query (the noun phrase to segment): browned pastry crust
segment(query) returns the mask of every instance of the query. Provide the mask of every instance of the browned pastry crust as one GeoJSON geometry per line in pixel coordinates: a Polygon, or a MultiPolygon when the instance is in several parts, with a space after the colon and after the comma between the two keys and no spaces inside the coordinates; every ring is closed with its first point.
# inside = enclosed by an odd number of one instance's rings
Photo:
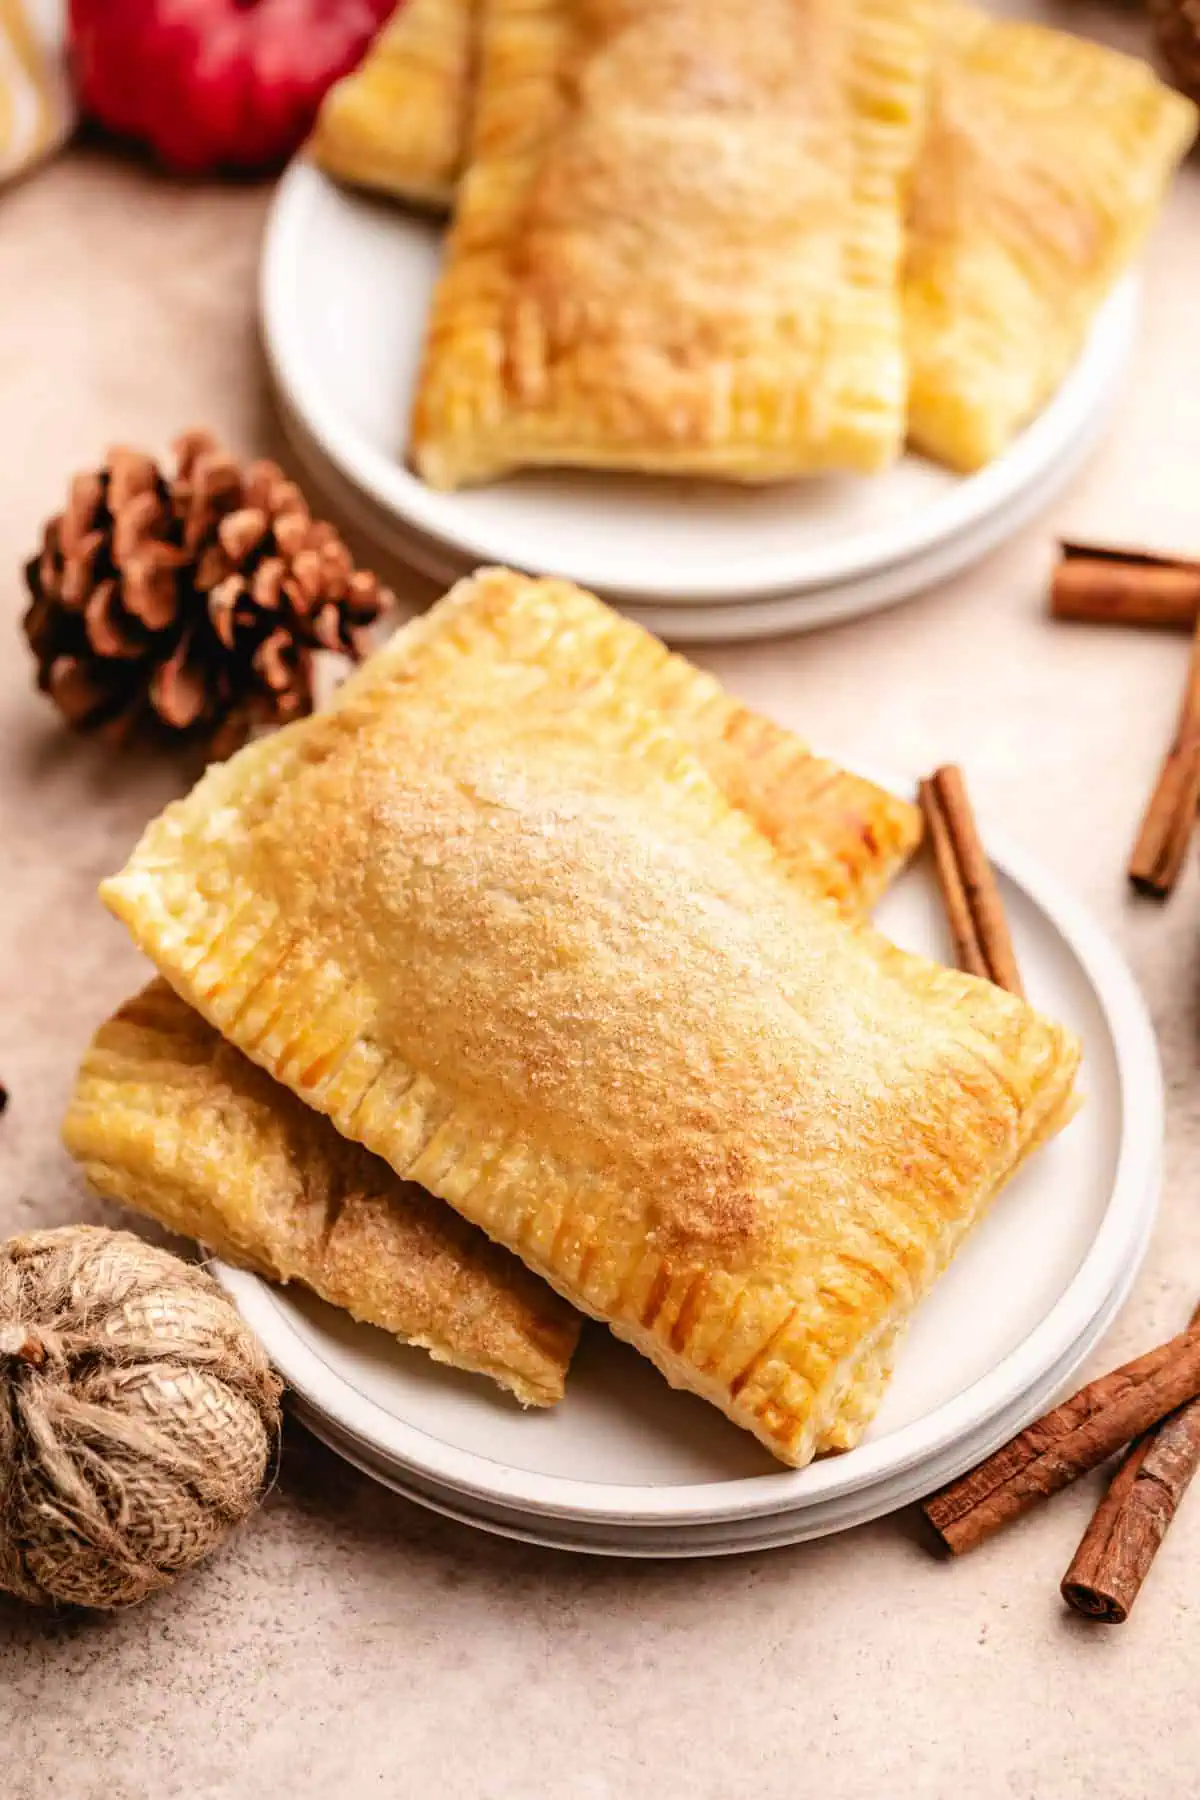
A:
{"type": "MultiPolygon", "coordinates": [[[[528,679],[557,687],[566,705],[578,694],[585,701],[601,680],[620,690],[628,702],[660,715],[697,756],[733,805],[744,811],[777,849],[790,874],[807,888],[834,901],[847,916],[861,918],[873,907],[922,839],[921,811],[869,780],[812,753],[798,736],[739,702],[711,675],[593,597],[567,585],[488,581],[477,584],[469,605],[457,609],[452,632],[454,643],[477,664],[521,665],[528,679]]],[[[387,656],[366,664],[339,693],[343,703],[392,667],[387,656]]]]}
{"type": "Polygon", "coordinates": [[[898,453],[904,434],[905,371],[898,289],[905,190],[919,142],[931,36],[932,0],[617,0],[492,0],[485,13],[473,141],[432,315],[410,446],[416,468],[433,486],[451,488],[527,464],[570,464],[769,480],[830,468],[879,469],[898,453]]]}
{"type": "Polygon", "coordinates": [[[970,6],[948,3],[943,8],[929,125],[913,191],[904,293],[911,366],[910,435],[916,445],[958,469],[975,470],[997,456],[1049,397],[1078,355],[1096,311],[1140,246],[1160,206],[1167,181],[1196,133],[1196,107],[1158,81],[1148,64],[1072,35],[1025,22],[992,19],[970,6]]]}
{"type": "MultiPolygon", "coordinates": [[[[1147,64],[1073,35],[1024,22],[994,19],[956,0],[938,6],[930,116],[916,165],[907,236],[904,305],[910,363],[910,434],[916,445],[959,469],[975,469],[995,457],[1047,399],[1077,355],[1095,313],[1156,216],[1168,178],[1196,132],[1196,108],[1157,80],[1147,64]]],[[[339,166],[335,150],[319,149],[326,166],[401,196],[416,194],[448,207],[466,150],[480,11],[471,0],[411,0],[378,54],[346,88],[344,123],[339,89],[331,105],[357,168],[339,166]],[[416,60],[400,56],[401,23],[409,11],[425,48],[416,60]],[[437,132],[441,167],[433,187],[422,172],[424,143],[437,132]],[[454,70],[454,79],[430,80],[432,69],[454,70]]],[[[538,302],[540,287],[528,271],[519,295],[522,321],[538,302]]],[[[572,260],[571,281],[588,271],[572,260]]],[[[435,441],[444,433],[435,418],[429,427],[435,441]]],[[[515,122],[508,107],[500,124],[515,122]]]]}
{"type": "Polygon", "coordinates": [[[471,0],[405,0],[377,38],[360,68],[334,85],[324,99],[309,147],[313,158],[330,173],[347,182],[442,210],[450,205],[460,168],[471,106],[476,24],[471,0]]]}
{"type": "Polygon", "coordinates": [[[339,1135],[332,1125],[250,1063],[159,979],[130,1001],[100,1028],[83,1062],[64,1126],[64,1141],[98,1192],[202,1243],[222,1258],[278,1281],[298,1281],[354,1317],[426,1349],[436,1360],[489,1376],[528,1405],[547,1406],[559,1399],[579,1331],[579,1318],[514,1258],[416,1184],[400,1180],[383,1161],[339,1135]]]}

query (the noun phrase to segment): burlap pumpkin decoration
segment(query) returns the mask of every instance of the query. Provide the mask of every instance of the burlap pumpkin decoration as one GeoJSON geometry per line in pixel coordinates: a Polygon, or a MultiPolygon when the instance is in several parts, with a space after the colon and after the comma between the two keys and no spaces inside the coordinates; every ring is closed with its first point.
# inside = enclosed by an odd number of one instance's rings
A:
{"type": "Polygon", "coordinates": [[[279,1386],[258,1343],[223,1292],[205,1272],[127,1233],[79,1226],[29,1234],[0,1245],[0,1587],[32,1603],[114,1608],[138,1602],[208,1555],[255,1506],[274,1462],[280,1429],[279,1386]]]}

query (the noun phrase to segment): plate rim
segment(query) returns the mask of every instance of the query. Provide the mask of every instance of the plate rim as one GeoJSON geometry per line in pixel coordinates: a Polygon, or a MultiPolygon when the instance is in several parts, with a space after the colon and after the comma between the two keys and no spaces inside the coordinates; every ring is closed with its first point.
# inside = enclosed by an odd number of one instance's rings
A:
{"type": "MultiPolygon", "coordinates": [[[[1055,502],[1096,450],[1107,429],[1120,394],[1124,369],[1117,367],[1078,436],[1064,447],[1063,456],[1038,489],[1018,496],[1004,511],[992,514],[983,523],[893,567],[821,589],[721,603],[679,603],[661,607],[610,593],[609,602],[646,630],[673,644],[729,643],[797,635],[886,610],[948,582],[991,553],[1055,502]]],[[[277,389],[276,404],[281,429],[301,467],[356,527],[385,553],[439,588],[448,589],[471,573],[469,565],[454,566],[444,545],[432,545],[380,508],[328,460],[277,389]]]]}
{"type": "Polygon", "coordinates": [[[1148,1248],[1153,1221],[1148,1220],[1133,1257],[1122,1270],[1118,1284],[1064,1358],[979,1437],[961,1441],[945,1459],[821,1505],[724,1522],[732,1536],[720,1538],[721,1521],[679,1525],[671,1522],[625,1527],[606,1522],[602,1530],[629,1533],[627,1538],[585,1541],[595,1524],[540,1514],[514,1512],[498,1520],[495,1513],[475,1511],[453,1489],[432,1491],[421,1476],[372,1462],[372,1448],[351,1443],[336,1422],[324,1420],[297,1395],[292,1404],[302,1423],[330,1449],[366,1475],[407,1499],[466,1525],[550,1548],[616,1556],[691,1556],[749,1552],[810,1541],[851,1529],[911,1505],[988,1456],[1039,1415],[1064,1390],[1112,1324],[1129,1295],[1148,1248]],[[786,1525],[770,1533],[770,1520],[791,1521],[804,1518],[804,1526],[786,1525]]]}
{"type": "MultiPolygon", "coordinates": [[[[1122,1127],[1111,1191],[1097,1231],[1074,1277],[1030,1334],[994,1367],[922,1418],[842,1456],[795,1469],[712,1482],[662,1485],[597,1483],[521,1469],[446,1442],[395,1416],[345,1380],[304,1341],[278,1303],[276,1290],[258,1277],[217,1262],[212,1267],[290,1384],[313,1406],[400,1468],[410,1468],[467,1495],[551,1516],[616,1523],[713,1522],[800,1508],[856,1491],[927,1462],[1007,1408],[1065,1354],[1120,1281],[1131,1243],[1149,1235],[1158,1208],[1165,1107],[1160,1058],[1146,1005],[1123,955],[1089,908],[1028,853],[1013,846],[983,820],[981,826],[991,861],[1048,919],[1083,972],[1104,1019],[1112,1047],[1121,1101],[1122,1127]]],[[[896,792],[912,792],[913,783],[884,780],[896,792]]]]}
{"type": "MultiPolygon", "coordinates": [[[[272,375],[290,407],[336,469],[394,517],[476,565],[498,564],[562,576],[599,591],[668,606],[759,599],[841,584],[913,558],[1004,509],[1016,496],[1041,487],[1130,353],[1138,307],[1139,279],[1132,271],[1122,278],[1101,309],[1082,353],[1050,402],[1002,455],[917,514],[860,533],[849,543],[806,554],[799,566],[783,553],[755,556],[723,573],[695,567],[685,581],[650,568],[636,595],[609,578],[585,556],[548,568],[534,546],[506,545],[492,530],[464,527],[454,516],[455,494],[437,494],[403,466],[359,437],[303,375],[306,362],[292,300],[299,247],[318,197],[333,195],[343,204],[382,207],[384,203],[347,191],[301,154],[288,166],[273,196],[266,223],[259,272],[259,305],[262,340],[272,375]]],[[[396,207],[394,218],[403,223],[410,216],[396,207]]],[[[427,218],[412,223],[428,230],[427,218]]]]}

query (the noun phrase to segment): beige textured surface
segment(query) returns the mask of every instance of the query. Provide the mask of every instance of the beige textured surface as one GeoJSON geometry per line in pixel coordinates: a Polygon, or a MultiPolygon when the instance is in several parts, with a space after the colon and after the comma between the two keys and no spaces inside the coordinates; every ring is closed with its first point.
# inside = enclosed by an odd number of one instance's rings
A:
{"type": "MultiPolygon", "coordinates": [[[[345,1468],[292,1424],[278,1487],[259,1520],[183,1587],[123,1619],[49,1621],[0,1602],[0,1724],[6,1800],[232,1800],[434,1796],[441,1800],[634,1800],[685,1793],[695,1800],[877,1800],[906,1792],[939,1800],[1149,1800],[1193,1794],[1200,1743],[1200,1493],[1188,1497],[1128,1626],[1107,1633],[1063,1615],[1056,1590],[1094,1496],[1071,1491],[957,1566],[927,1558],[908,1514],[821,1544],[736,1561],[662,1567],[593,1564],[490,1540],[422,1514],[345,1468]]],[[[1194,859],[1166,912],[1129,903],[1122,863],[1172,715],[1187,653],[1180,639],[1049,627],[1038,613],[1054,527],[1196,546],[1200,411],[1187,391],[1200,359],[1200,170],[1189,170],[1151,255],[1146,326],[1117,431],[1053,515],[967,577],[895,612],[814,638],[715,652],[707,659],[741,694],[831,749],[915,770],[960,755],[980,804],[1083,894],[1127,950],[1158,1023],[1169,1087],[1168,1186],[1146,1270],[1093,1367],[1100,1369],[1178,1327],[1200,1292],[1199,872],[1194,859]]],[[[60,165],[0,199],[0,366],[8,445],[0,507],[7,640],[21,601],[14,570],[67,473],[117,436],[160,443],[182,423],[205,418],[247,450],[273,447],[254,345],[250,297],[263,194],[179,190],[97,159],[60,165]]],[[[0,1072],[13,1094],[0,1128],[0,1230],[98,1216],[55,1142],[76,1061],[97,1021],[143,978],[137,957],[91,895],[152,812],[185,782],[181,769],[110,758],[59,736],[13,651],[0,662],[0,1072]]],[[[1135,21],[1071,5],[1045,15],[1120,28],[1135,42],[1135,21]]]]}

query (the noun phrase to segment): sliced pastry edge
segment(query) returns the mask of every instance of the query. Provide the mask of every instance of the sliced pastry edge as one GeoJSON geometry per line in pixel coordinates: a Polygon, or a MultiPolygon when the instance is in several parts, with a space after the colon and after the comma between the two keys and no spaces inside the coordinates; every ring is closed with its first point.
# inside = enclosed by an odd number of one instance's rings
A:
{"type": "Polygon", "coordinates": [[[297,1282],[358,1320],[424,1350],[436,1361],[491,1379],[527,1406],[546,1407],[559,1401],[581,1321],[517,1260],[435,1198],[403,1182],[384,1162],[339,1137],[334,1127],[228,1045],[160,978],[126,1003],[95,1034],[78,1074],[63,1128],[64,1143],[98,1193],[204,1246],[222,1259],[278,1283],[297,1282]]]}

